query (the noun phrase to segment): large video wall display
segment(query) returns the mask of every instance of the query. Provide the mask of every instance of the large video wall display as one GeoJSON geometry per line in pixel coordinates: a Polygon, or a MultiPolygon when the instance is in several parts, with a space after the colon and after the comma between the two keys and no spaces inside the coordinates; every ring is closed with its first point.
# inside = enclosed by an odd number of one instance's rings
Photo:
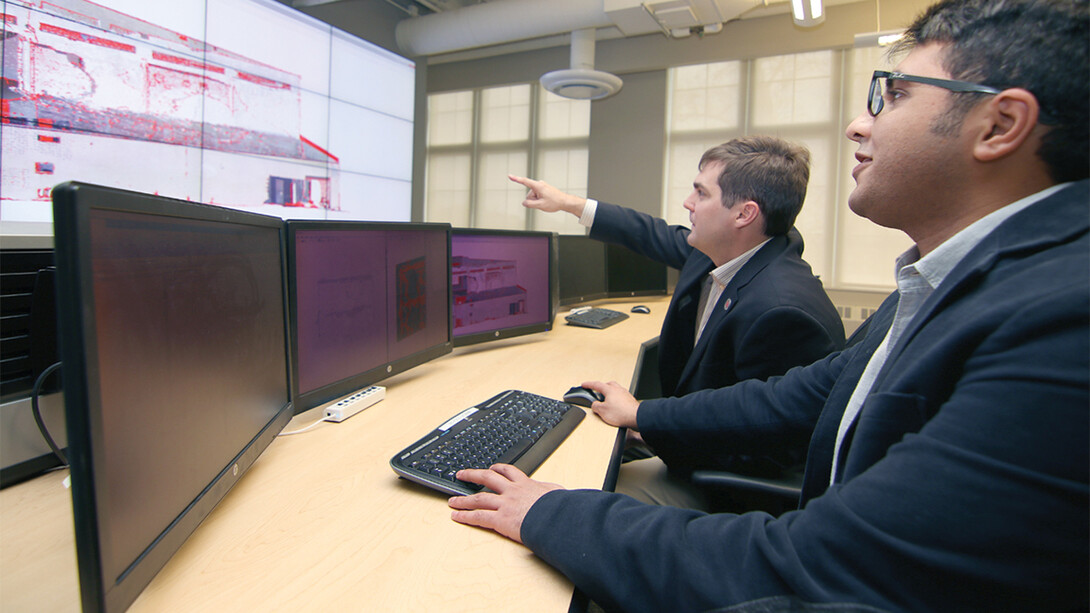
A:
{"type": "Polygon", "coordinates": [[[412,62],[271,0],[3,0],[2,93],[0,100],[0,222],[27,222],[48,232],[52,218],[50,189],[63,181],[76,180],[292,218],[408,221],[410,214],[415,66],[412,62]]]}

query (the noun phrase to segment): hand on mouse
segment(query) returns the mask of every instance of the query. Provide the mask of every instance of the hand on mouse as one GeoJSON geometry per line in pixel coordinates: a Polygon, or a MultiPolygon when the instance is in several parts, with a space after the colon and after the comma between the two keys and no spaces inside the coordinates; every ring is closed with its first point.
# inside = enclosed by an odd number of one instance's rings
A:
{"type": "Polygon", "coordinates": [[[633,430],[637,428],[636,416],[640,402],[623,387],[615,381],[607,383],[595,381],[582,383],[582,386],[603,394],[604,400],[593,404],[592,410],[608,424],[619,427],[625,427],[633,430]]]}

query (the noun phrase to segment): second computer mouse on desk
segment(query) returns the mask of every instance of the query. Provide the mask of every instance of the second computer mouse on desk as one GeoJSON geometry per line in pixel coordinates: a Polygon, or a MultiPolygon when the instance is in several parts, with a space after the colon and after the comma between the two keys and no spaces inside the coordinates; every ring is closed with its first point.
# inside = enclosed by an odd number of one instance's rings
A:
{"type": "Polygon", "coordinates": [[[649,314],[650,312],[649,307],[642,305],[636,305],[631,308],[631,312],[636,313],[649,314]]]}
{"type": "Polygon", "coordinates": [[[568,403],[585,407],[590,407],[594,401],[602,401],[605,397],[598,392],[584,387],[576,386],[569,389],[563,396],[563,400],[568,403]]]}

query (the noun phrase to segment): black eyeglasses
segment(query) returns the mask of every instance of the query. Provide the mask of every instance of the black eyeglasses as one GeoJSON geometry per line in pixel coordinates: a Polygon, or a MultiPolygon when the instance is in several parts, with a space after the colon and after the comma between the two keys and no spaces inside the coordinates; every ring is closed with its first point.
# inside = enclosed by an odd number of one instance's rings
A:
{"type": "Polygon", "coordinates": [[[998,95],[1002,90],[988,86],[964,81],[943,79],[902,74],[904,73],[875,70],[873,74],[869,89],[867,109],[872,116],[877,116],[884,107],[883,91],[879,79],[886,78],[888,87],[888,80],[898,80],[921,83],[939,87],[955,92],[965,92],[998,95]]]}

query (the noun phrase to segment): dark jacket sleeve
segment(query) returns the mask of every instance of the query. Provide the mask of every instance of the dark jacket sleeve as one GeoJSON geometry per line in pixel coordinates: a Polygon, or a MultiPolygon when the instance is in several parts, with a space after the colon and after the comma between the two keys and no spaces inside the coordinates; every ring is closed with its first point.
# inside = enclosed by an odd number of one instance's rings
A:
{"type": "Polygon", "coordinates": [[[690,229],[680,226],[667,224],[664,220],[634,210],[602,202],[598,202],[594,223],[588,235],[592,238],[622,245],[638,253],[676,269],[681,269],[694,249],[686,242],[690,229]]]}
{"type": "Polygon", "coordinates": [[[644,439],[673,470],[685,471],[700,468],[716,468],[722,459],[738,453],[757,454],[770,447],[782,446],[786,438],[809,438],[841,370],[853,359],[853,352],[838,352],[809,367],[794,368],[782,377],[771,377],[768,381],[746,380],[729,387],[697,391],[681,397],[645,400],[640,404],[637,427],[644,439]]]}
{"type": "MultiPolygon", "coordinates": [[[[702,611],[779,595],[793,596],[807,602],[862,603],[884,610],[977,611],[1071,610],[1085,606],[1088,600],[1090,429],[1090,323],[1087,311],[1087,283],[1030,299],[965,356],[963,371],[933,374],[957,382],[935,415],[919,430],[886,447],[875,463],[808,502],[804,509],[775,518],[759,513],[706,515],[695,511],[645,505],[621,495],[588,491],[550,492],[532,507],[521,530],[524,542],[600,604],[626,611],[702,611]]],[[[736,433],[762,429],[752,416],[764,411],[794,419],[811,411],[790,410],[785,403],[819,394],[846,352],[766,384],[742,385],[701,395],[701,401],[671,403],[639,417],[645,436],[655,434],[659,423],[671,422],[673,428],[707,427],[731,441],[736,433]],[[719,414],[708,422],[698,416],[709,407],[719,414]]],[[[881,407],[867,405],[874,416],[917,411],[921,400],[911,393],[881,393],[881,407]]],[[[928,347],[916,363],[925,363],[928,347]]]]}

